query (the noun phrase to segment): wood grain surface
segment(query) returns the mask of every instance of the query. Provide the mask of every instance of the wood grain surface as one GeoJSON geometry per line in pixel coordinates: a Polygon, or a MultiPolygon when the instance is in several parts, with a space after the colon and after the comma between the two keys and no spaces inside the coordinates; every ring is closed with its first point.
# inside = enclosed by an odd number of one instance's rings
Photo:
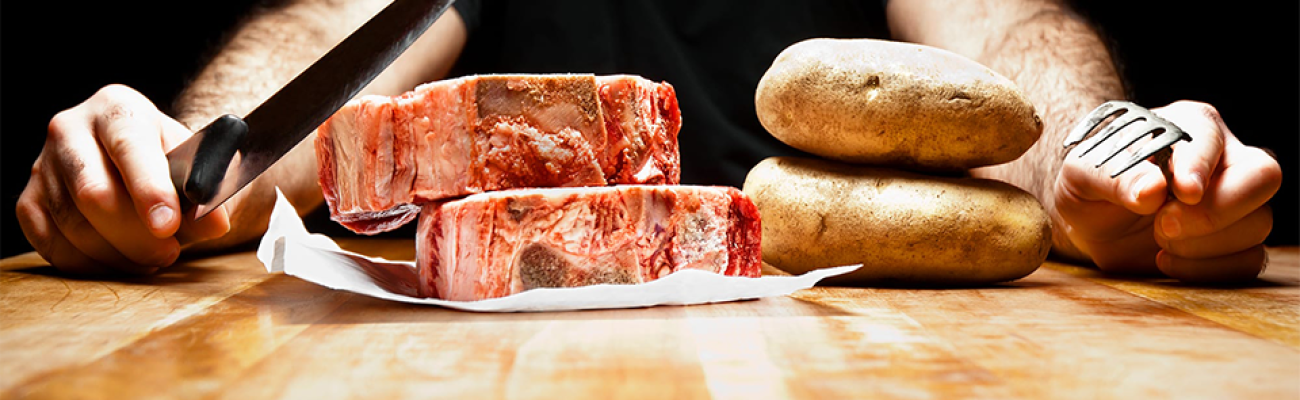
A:
{"type": "MultiPolygon", "coordinates": [[[[1270,249],[1271,266],[1257,282],[1235,287],[1189,286],[1169,279],[1113,278],[1090,268],[1050,262],[1029,277],[1006,284],[971,289],[925,289],[818,287],[786,297],[712,305],[551,313],[482,314],[390,302],[327,289],[285,275],[267,274],[251,252],[187,260],[153,277],[110,280],[65,278],[32,253],[0,261],[0,398],[359,398],[652,399],[871,398],[934,399],[967,398],[1161,398],[1300,399],[1300,251],[1292,247],[1270,249]]],[[[345,248],[394,259],[412,259],[410,240],[341,240],[345,248]]]]}

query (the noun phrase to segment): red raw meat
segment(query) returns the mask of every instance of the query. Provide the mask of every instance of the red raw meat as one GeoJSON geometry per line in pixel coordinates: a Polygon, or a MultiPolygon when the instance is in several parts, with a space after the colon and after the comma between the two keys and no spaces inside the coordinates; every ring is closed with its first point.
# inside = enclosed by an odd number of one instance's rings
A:
{"type": "Polygon", "coordinates": [[[550,75],[486,75],[428,83],[398,97],[369,96],[351,101],[318,128],[316,144],[319,179],[333,219],[356,232],[370,234],[391,230],[417,217],[420,203],[509,188],[599,186],[619,184],[678,184],[680,176],[677,136],[681,121],[674,88],[666,83],[655,83],[636,76],[550,75]]]}
{"type": "Polygon", "coordinates": [[[627,185],[596,188],[517,189],[477,194],[460,199],[424,205],[420,218],[416,243],[420,296],[467,301],[501,297],[540,287],[570,287],[597,284],[634,284],[658,279],[681,269],[698,269],[726,275],[760,277],[760,220],[756,207],[744,193],[732,187],[627,185]]]}

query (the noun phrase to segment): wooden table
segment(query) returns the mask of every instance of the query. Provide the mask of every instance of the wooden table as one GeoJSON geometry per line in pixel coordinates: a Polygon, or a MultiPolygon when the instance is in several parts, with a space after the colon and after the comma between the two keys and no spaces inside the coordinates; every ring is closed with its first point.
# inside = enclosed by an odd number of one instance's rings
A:
{"type": "MultiPolygon", "coordinates": [[[[169,398],[595,398],[599,399],[774,398],[1080,398],[1300,398],[1300,258],[1296,247],[1270,249],[1271,267],[1257,284],[1232,288],[1192,287],[1168,280],[1126,280],[1103,276],[1091,269],[1050,262],[1029,277],[1008,284],[976,289],[932,290],[820,287],[787,297],[715,305],[558,313],[481,314],[394,303],[327,289],[284,275],[266,273],[250,252],[186,261],[154,277],[113,281],[66,279],[32,253],[0,262],[0,397],[169,398]]],[[[341,243],[356,251],[392,258],[412,258],[411,241],[357,239],[341,243]]]]}

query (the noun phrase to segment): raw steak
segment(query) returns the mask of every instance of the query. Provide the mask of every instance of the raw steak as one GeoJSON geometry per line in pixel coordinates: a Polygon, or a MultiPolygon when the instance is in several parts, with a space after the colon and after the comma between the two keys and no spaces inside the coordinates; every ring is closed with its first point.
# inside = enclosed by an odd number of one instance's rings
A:
{"type": "Polygon", "coordinates": [[[698,269],[727,275],[753,277],[760,276],[760,219],[755,205],[740,190],[731,187],[630,185],[593,188],[516,189],[472,195],[462,199],[424,205],[420,218],[416,243],[420,296],[467,301],[500,297],[539,287],[568,287],[597,284],[636,284],[660,278],[680,269],[698,269]]]}
{"type": "Polygon", "coordinates": [[[318,128],[316,144],[319,179],[333,219],[356,232],[370,234],[391,230],[415,218],[420,208],[415,204],[510,188],[597,186],[620,184],[677,184],[680,179],[677,135],[681,122],[674,89],[668,83],[655,83],[636,76],[550,75],[487,75],[432,82],[397,97],[369,96],[353,100],[318,128]]]}

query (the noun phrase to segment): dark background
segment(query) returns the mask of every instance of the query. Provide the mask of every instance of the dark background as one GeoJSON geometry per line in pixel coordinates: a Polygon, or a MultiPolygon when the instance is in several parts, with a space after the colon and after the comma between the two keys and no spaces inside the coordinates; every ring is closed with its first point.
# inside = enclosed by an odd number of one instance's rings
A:
{"type": "MultiPolygon", "coordinates": [[[[113,2],[11,2],[0,9],[0,158],[0,256],[30,251],[13,213],[33,162],[40,151],[49,119],[58,111],[74,106],[108,83],[122,83],[134,87],[167,111],[176,95],[224,37],[257,0],[228,0],[201,2],[173,1],[113,2]]],[[[1296,244],[1299,228],[1297,178],[1300,141],[1300,2],[1256,2],[1233,8],[1224,2],[1148,1],[1138,10],[1132,1],[1080,1],[1080,11],[1098,24],[1122,60],[1122,71],[1137,102],[1154,108],[1179,99],[1195,99],[1215,104],[1232,130],[1248,144],[1270,148],[1277,153],[1284,169],[1283,190],[1274,198],[1275,226],[1268,244],[1296,244]]]]}

